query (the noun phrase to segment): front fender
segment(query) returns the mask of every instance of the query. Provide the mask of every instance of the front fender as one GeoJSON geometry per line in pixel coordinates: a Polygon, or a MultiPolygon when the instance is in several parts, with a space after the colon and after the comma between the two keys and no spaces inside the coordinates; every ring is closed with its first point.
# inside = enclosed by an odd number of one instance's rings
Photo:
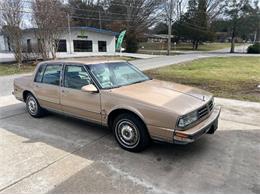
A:
{"type": "Polygon", "coordinates": [[[141,112],[137,109],[133,107],[126,105],[117,105],[115,106],[108,111],[107,111],[106,115],[105,113],[104,123],[108,124],[108,118],[110,114],[114,111],[119,110],[127,110],[134,113],[135,114],[141,119],[142,119],[145,124],[145,119],[141,112]]]}

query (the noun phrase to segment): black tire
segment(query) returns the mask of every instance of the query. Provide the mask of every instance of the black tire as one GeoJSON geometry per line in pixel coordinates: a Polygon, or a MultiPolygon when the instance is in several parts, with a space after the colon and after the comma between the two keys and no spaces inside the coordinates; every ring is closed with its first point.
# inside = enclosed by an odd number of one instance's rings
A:
{"type": "Polygon", "coordinates": [[[113,123],[113,132],[116,140],[120,146],[122,148],[128,151],[133,152],[141,152],[147,148],[149,146],[150,142],[150,137],[146,127],[144,123],[138,117],[133,114],[127,113],[123,114],[122,114],[117,117],[116,118],[113,123]]]}
{"type": "Polygon", "coordinates": [[[42,108],[41,107],[38,102],[36,98],[30,93],[29,93],[26,98],[26,107],[28,112],[32,117],[36,118],[40,118],[40,117],[44,116],[45,112],[46,111],[42,108]]]}

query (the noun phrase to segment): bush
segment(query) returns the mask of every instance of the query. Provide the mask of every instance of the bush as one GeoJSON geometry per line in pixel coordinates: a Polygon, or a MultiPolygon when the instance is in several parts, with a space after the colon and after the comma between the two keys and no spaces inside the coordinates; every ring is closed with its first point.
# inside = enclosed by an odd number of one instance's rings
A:
{"type": "Polygon", "coordinates": [[[248,53],[255,54],[260,54],[260,43],[257,43],[253,45],[248,48],[248,53]]]}
{"type": "Polygon", "coordinates": [[[136,32],[130,30],[127,34],[126,37],[125,41],[126,45],[126,52],[132,53],[136,53],[137,52],[139,47],[138,44],[138,38],[137,40],[136,32]]]}
{"type": "Polygon", "coordinates": [[[131,40],[131,38],[127,38],[126,41],[126,51],[130,53],[136,53],[138,50],[138,42],[136,38],[134,36],[131,40]]]}

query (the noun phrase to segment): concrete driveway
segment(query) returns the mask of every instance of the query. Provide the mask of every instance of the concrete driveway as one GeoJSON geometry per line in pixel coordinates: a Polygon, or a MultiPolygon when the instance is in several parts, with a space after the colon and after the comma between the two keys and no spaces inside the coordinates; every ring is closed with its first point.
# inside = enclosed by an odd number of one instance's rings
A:
{"type": "Polygon", "coordinates": [[[58,115],[52,114],[41,119],[34,119],[27,114],[23,103],[16,101],[10,94],[11,88],[7,86],[15,76],[10,77],[0,77],[1,89],[7,90],[1,92],[0,103],[0,193],[148,193],[260,193],[260,104],[216,98],[216,102],[224,108],[220,118],[220,127],[214,136],[207,135],[195,143],[185,146],[161,144],[154,144],[144,152],[139,154],[130,153],[120,149],[114,140],[111,132],[106,129],[89,123],[58,115]]]}

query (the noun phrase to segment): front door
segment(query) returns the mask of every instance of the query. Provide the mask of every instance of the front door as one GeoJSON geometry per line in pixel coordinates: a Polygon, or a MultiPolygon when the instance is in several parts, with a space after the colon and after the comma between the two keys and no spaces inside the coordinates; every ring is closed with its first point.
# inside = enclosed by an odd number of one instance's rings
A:
{"type": "Polygon", "coordinates": [[[33,85],[33,89],[37,98],[37,99],[42,107],[56,110],[60,111],[61,110],[60,99],[60,77],[62,70],[62,65],[60,64],[45,64],[40,67],[36,75],[35,81],[33,85]]]}
{"type": "Polygon", "coordinates": [[[98,123],[101,123],[101,118],[100,97],[100,93],[89,93],[81,91],[81,88],[86,85],[93,84],[93,82],[90,76],[86,70],[83,65],[66,65],[64,69],[64,73],[63,84],[61,90],[61,100],[62,110],[66,113],[98,123]]]}

